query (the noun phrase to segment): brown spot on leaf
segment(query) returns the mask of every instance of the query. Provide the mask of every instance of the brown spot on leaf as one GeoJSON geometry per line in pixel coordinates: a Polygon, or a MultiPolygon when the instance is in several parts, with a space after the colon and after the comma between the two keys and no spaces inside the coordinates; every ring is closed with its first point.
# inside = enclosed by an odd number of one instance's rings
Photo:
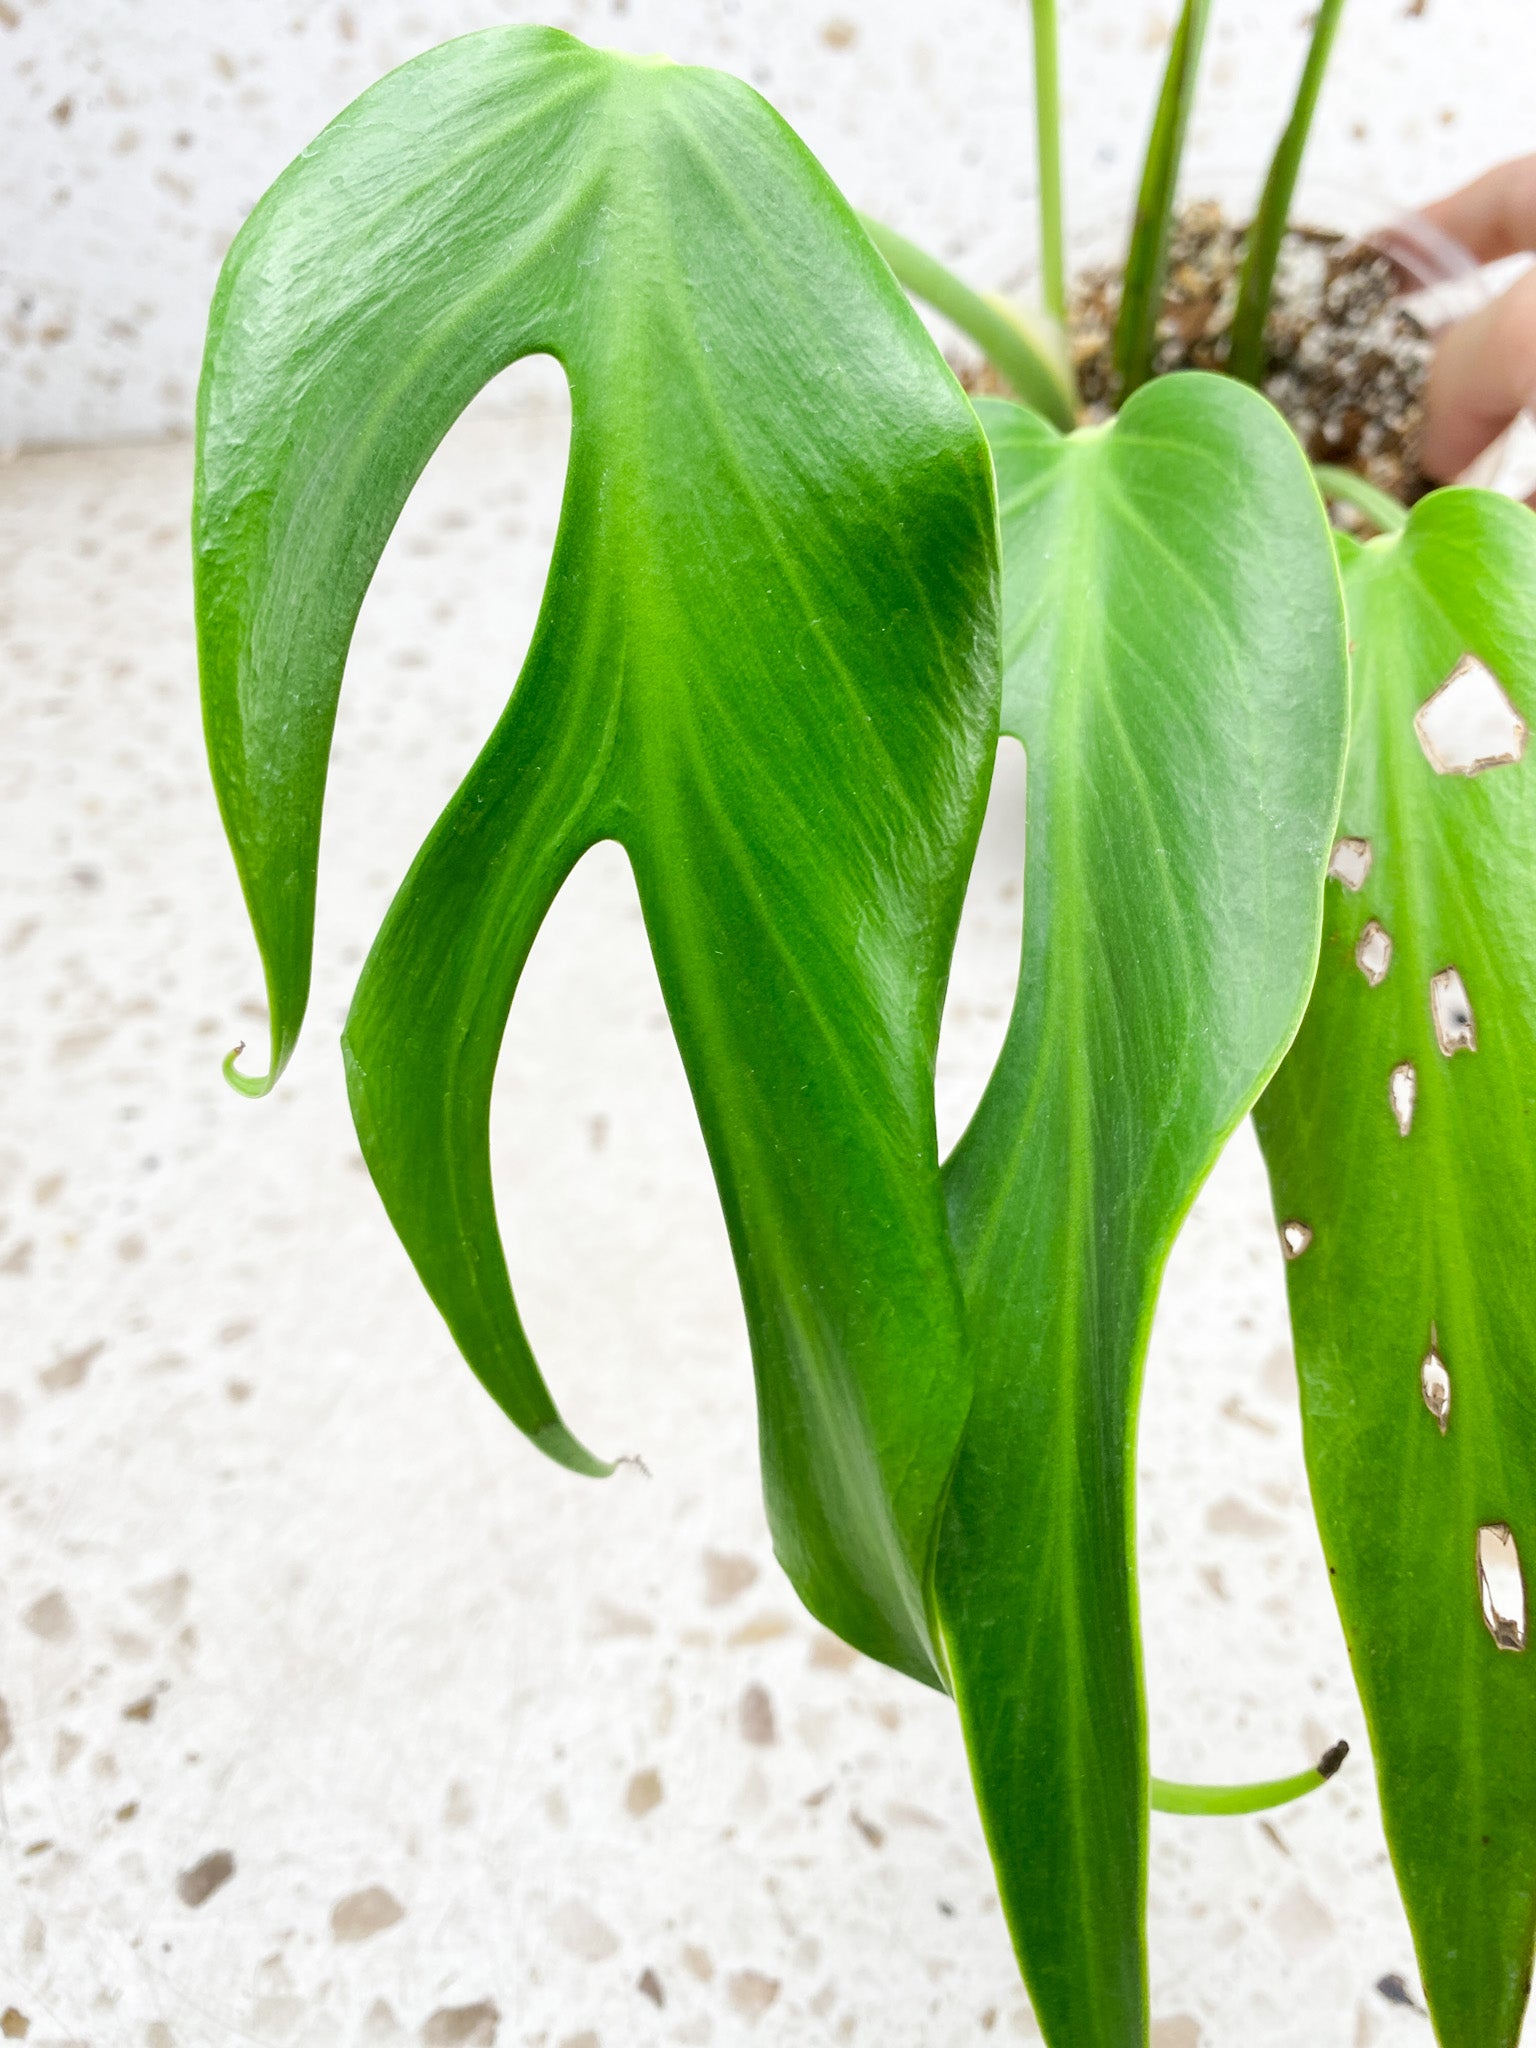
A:
{"type": "Polygon", "coordinates": [[[142,1723],[146,1723],[152,1720],[156,1711],[157,1703],[156,1696],[152,1693],[143,1696],[122,1708],[122,1719],[142,1723]]]}
{"type": "Polygon", "coordinates": [[[1280,1233],[1283,1255],[1289,1263],[1303,1256],[1313,1241],[1313,1233],[1309,1225],[1298,1219],[1290,1219],[1281,1224],[1280,1233]]]}
{"type": "Polygon", "coordinates": [[[664,2007],[666,2001],[664,1990],[655,1971],[647,1966],[637,1981],[637,1990],[659,2008],[664,2007]]]}

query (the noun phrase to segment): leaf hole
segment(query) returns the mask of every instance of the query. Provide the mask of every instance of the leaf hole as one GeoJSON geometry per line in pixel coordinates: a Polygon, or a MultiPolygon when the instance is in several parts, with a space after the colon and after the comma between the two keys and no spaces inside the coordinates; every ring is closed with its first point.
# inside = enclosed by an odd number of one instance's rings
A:
{"type": "Polygon", "coordinates": [[[1522,1651],[1526,1644],[1526,1612],[1523,1576],[1516,1539],[1506,1523],[1494,1523],[1480,1526],[1477,1538],[1478,1577],[1484,1622],[1499,1649],[1522,1651]]]}
{"type": "Polygon", "coordinates": [[[1283,1252],[1287,1262],[1293,1262],[1304,1254],[1313,1241],[1313,1232],[1306,1223],[1293,1219],[1282,1223],[1280,1234],[1283,1252]]]}
{"type": "Polygon", "coordinates": [[[1477,1047],[1475,1019],[1463,979],[1455,966],[1449,966],[1432,976],[1430,984],[1431,1011],[1439,1051],[1448,1059],[1461,1050],[1476,1052],[1477,1047]]]}
{"type": "Polygon", "coordinates": [[[1026,777],[1025,751],[1017,741],[1005,736],[997,750],[987,812],[969,880],[950,969],[936,1068],[936,1113],[941,1154],[956,1143],[975,1112],[1003,1045],[1016,993],[1022,945],[1026,777]]]}
{"type": "Polygon", "coordinates": [[[1334,845],[1327,871],[1329,877],[1340,882],[1344,888],[1355,894],[1360,890],[1369,874],[1373,859],[1373,850],[1369,840],[1358,837],[1341,837],[1334,845]]]}
{"type": "MultiPolygon", "coordinates": [[[[423,470],[381,557],[358,618],[339,706],[327,797],[326,844],[354,846],[354,873],[367,879],[346,916],[359,932],[376,930],[395,891],[450,793],[460,785],[502,716],[534,630],[548,576],[568,467],[571,410],[564,372],[550,356],[525,357],[493,380],[452,425],[423,470]],[[397,654],[403,649],[413,655],[403,688],[397,654]]],[[[324,945],[317,965],[316,1014],[329,995],[324,945]]],[[[346,969],[345,992],[356,978],[355,962],[346,969]]]]}
{"type": "MultiPolygon", "coordinates": [[[[697,1117],[650,951],[634,876],[624,848],[606,840],[587,850],[566,878],[538,932],[515,994],[494,1080],[490,1133],[496,1208],[517,1303],[532,1349],[567,1420],[581,1440],[603,1451],[645,1452],[665,1431],[649,1394],[678,1348],[692,1345],[698,1316],[740,1344],[741,1314],[725,1227],[697,1117]],[[606,1136],[600,1158],[592,1155],[591,1128],[601,1116],[606,1136]]],[[[750,1381],[719,1395],[738,1425],[751,1415],[750,1381]]]]}
{"type": "Polygon", "coordinates": [[[1426,758],[1437,773],[1470,777],[1496,766],[1520,762],[1527,739],[1527,727],[1492,671],[1470,652],[1462,656],[1445,682],[1420,708],[1415,717],[1415,730],[1426,758]]]}
{"type": "Polygon", "coordinates": [[[1394,1067],[1389,1077],[1389,1103],[1401,1137],[1407,1138],[1411,1130],[1416,1107],[1417,1075],[1413,1062],[1405,1061],[1394,1067]]]}
{"type": "Polygon", "coordinates": [[[1447,1431],[1451,1406],[1451,1385],[1449,1373],[1438,1351],[1437,1331],[1432,1323],[1430,1334],[1430,1347],[1421,1364],[1420,1385],[1424,1405],[1434,1418],[1443,1437],[1447,1431]]]}
{"type": "Polygon", "coordinates": [[[1364,927],[1355,948],[1356,965],[1371,987],[1378,986],[1385,978],[1390,966],[1393,948],[1391,937],[1376,919],[1370,919],[1364,927]]]}

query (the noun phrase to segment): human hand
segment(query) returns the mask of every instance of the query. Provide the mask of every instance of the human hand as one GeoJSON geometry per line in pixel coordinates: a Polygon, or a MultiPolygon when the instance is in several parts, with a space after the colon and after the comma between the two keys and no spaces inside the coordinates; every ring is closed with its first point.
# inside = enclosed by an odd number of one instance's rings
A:
{"type": "MultiPolygon", "coordinates": [[[[1502,296],[1445,331],[1438,343],[1427,383],[1420,461],[1427,474],[1441,481],[1452,481],[1505,430],[1524,406],[1536,404],[1536,269],[1519,278],[1502,296]]],[[[1536,248],[1536,154],[1502,164],[1436,204],[1421,209],[1423,218],[1462,244],[1480,265],[1536,248]]]]}

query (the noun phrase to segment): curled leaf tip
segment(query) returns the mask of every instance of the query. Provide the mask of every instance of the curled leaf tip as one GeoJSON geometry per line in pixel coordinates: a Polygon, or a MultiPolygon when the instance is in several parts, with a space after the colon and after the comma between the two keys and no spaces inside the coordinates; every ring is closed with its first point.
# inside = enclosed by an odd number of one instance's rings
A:
{"type": "Polygon", "coordinates": [[[1196,1785],[1151,1778],[1150,1803],[1154,1811],[1201,1817],[1237,1816],[1262,1812],[1292,1802],[1317,1791],[1338,1772],[1349,1751],[1349,1744],[1342,1740],[1331,1747],[1314,1766],[1284,1779],[1237,1785],[1196,1785]]]}
{"type": "Polygon", "coordinates": [[[531,1439],[539,1449],[556,1462],[581,1475],[599,1478],[610,1477],[620,1463],[640,1461],[631,1459],[603,1460],[591,1453],[570,1431],[563,1422],[557,1420],[532,1433],[531,1439]]]}
{"type": "Polygon", "coordinates": [[[245,1050],[245,1042],[241,1041],[231,1050],[222,1063],[222,1070],[225,1081],[237,1092],[250,1098],[259,1098],[270,1092],[275,1083],[277,1076],[275,1068],[264,1075],[252,1076],[242,1074],[237,1070],[236,1063],[245,1050]]]}
{"type": "Polygon", "coordinates": [[[246,1049],[246,1041],[240,1041],[223,1060],[222,1069],[225,1080],[235,1091],[249,1098],[262,1098],[272,1091],[285,1068],[292,1045],[291,1037],[284,1044],[275,1030],[267,1073],[258,1075],[246,1075],[238,1071],[236,1063],[246,1049]]]}

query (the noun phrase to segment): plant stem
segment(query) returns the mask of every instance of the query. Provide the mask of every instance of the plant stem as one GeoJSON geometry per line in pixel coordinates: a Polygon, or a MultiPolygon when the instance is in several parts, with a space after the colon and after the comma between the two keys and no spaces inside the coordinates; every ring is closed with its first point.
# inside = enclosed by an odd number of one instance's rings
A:
{"type": "Polygon", "coordinates": [[[1321,0],[1315,19],[1312,36],[1291,116],[1276,148],[1256,215],[1249,231],[1227,367],[1230,374],[1257,385],[1265,369],[1264,337],[1276,266],[1303,154],[1345,0],[1321,0]]]}
{"type": "Polygon", "coordinates": [[[1228,1816],[1259,1812],[1296,1800],[1318,1789],[1336,1774],[1348,1753],[1348,1744],[1342,1741],[1329,1750],[1314,1767],[1288,1778],[1253,1784],[1229,1786],[1186,1785],[1153,1778],[1151,1782],[1151,1806],[1158,1812],[1201,1816],[1228,1816]]]}
{"type": "Polygon", "coordinates": [[[1046,309],[1064,334],[1067,327],[1067,307],[1063,192],[1061,158],[1059,105],[1059,70],[1055,0],[1032,0],[1033,15],[1036,136],[1039,193],[1042,297],[1046,309]]]}
{"type": "Polygon", "coordinates": [[[938,310],[980,346],[993,366],[1007,379],[1024,403],[1069,433],[1075,425],[1075,409],[1060,336],[1001,299],[977,293],[927,253],[891,229],[861,213],[860,222],[903,286],[938,310]]]}
{"type": "Polygon", "coordinates": [[[1172,45],[1149,141],[1126,260],[1121,304],[1114,340],[1114,360],[1124,397],[1140,386],[1151,372],[1178,178],[1211,0],[1186,0],[1172,45]]]}
{"type": "Polygon", "coordinates": [[[1363,514],[1383,533],[1396,533],[1407,525],[1409,513],[1401,503],[1354,471],[1331,465],[1315,465],[1313,474],[1324,497],[1348,504],[1363,514]]]}

